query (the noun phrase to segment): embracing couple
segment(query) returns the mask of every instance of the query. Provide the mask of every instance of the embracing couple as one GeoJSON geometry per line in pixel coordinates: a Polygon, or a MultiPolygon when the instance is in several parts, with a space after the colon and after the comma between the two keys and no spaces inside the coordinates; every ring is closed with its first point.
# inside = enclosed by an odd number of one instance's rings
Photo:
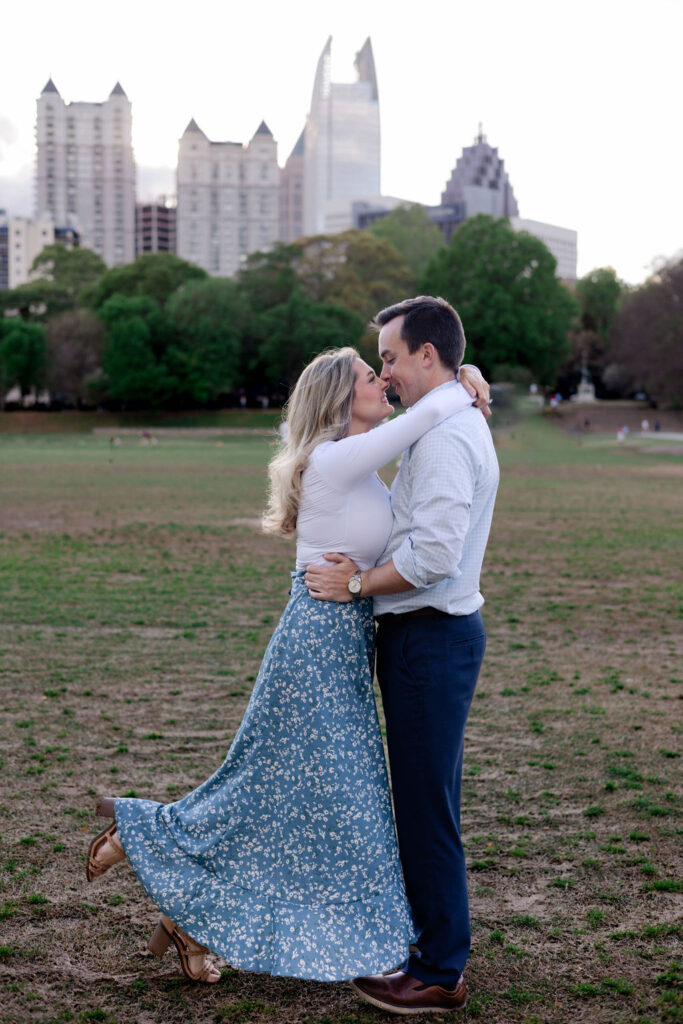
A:
{"type": "Polygon", "coordinates": [[[270,496],[263,524],[268,531],[298,537],[290,600],[267,648],[243,721],[223,764],[207,781],[174,804],[127,798],[101,799],[97,810],[115,819],[90,845],[86,872],[90,881],[126,857],[162,915],[149,947],[160,956],[173,941],[187,977],[212,983],[220,978],[210,952],[245,970],[327,981],[350,979],[360,997],[391,1013],[442,1012],[464,1006],[467,992],[462,972],[469,953],[470,933],[465,859],[460,834],[460,793],[465,726],[485,648],[479,579],[498,482],[497,460],[486,421],[488,388],[475,367],[460,367],[466,342],[458,314],[443,299],[418,296],[378,313],[380,377],[350,347],[321,354],[303,371],[288,401],[286,438],[270,465],[270,496]],[[393,797],[393,811],[373,691],[374,645],[386,724],[393,797]],[[390,495],[376,470],[404,454],[390,495]],[[392,384],[408,413],[392,420],[386,390],[392,384]]]}

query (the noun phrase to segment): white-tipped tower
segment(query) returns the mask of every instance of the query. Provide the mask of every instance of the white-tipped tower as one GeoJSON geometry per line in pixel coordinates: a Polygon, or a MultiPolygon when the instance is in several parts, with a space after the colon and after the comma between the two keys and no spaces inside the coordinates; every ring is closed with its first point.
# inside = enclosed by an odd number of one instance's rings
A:
{"type": "Polygon", "coordinates": [[[355,57],[357,81],[352,83],[332,83],[330,74],[332,37],[326,43],[317,65],[310,110],[306,123],[304,153],[304,230],[306,234],[316,234],[325,231],[326,212],[333,204],[348,203],[380,194],[380,124],[377,80],[371,42],[368,37],[355,57]]]}

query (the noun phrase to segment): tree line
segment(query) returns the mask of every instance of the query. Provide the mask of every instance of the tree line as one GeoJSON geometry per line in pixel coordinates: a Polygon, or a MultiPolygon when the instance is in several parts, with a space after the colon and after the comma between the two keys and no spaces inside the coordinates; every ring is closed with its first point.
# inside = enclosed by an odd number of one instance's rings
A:
{"type": "MultiPolygon", "coordinates": [[[[439,294],[451,301],[461,314],[467,337],[466,361],[476,362],[492,380],[516,379],[553,387],[561,374],[571,377],[579,354],[589,348],[591,369],[599,371],[613,390],[646,387],[638,362],[638,347],[624,325],[648,321],[649,336],[666,329],[666,314],[646,313],[681,285],[672,268],[657,283],[629,295],[612,271],[598,270],[577,284],[575,295],[555,276],[556,262],[542,241],[528,234],[513,232],[507,221],[479,215],[460,226],[447,247],[421,206],[399,208],[367,230],[316,236],[250,255],[235,279],[211,278],[201,269],[169,253],[146,255],[125,266],[110,269],[91,251],[50,245],[35,259],[33,281],[0,294],[0,397],[16,385],[23,394],[46,387],[62,404],[118,408],[215,406],[247,395],[282,400],[305,362],[324,348],[354,344],[369,362],[376,362],[376,339],[366,326],[378,309],[415,293],[439,294]],[[643,311],[623,318],[625,309],[641,294],[650,296],[643,311]]],[[[669,386],[665,376],[656,377],[652,371],[646,389],[669,386]]]]}
{"type": "Polygon", "coordinates": [[[576,294],[580,308],[579,322],[570,333],[571,354],[558,377],[567,390],[579,379],[581,362],[585,362],[595,384],[598,397],[627,397],[643,392],[655,402],[679,407],[683,406],[683,259],[679,256],[665,263],[641,285],[635,288],[625,285],[611,268],[597,268],[576,283],[576,294]]]}

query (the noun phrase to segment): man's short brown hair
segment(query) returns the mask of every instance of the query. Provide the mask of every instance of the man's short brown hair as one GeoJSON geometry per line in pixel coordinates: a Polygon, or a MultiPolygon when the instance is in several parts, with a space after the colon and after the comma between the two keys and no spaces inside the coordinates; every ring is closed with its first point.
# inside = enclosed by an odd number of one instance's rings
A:
{"type": "Polygon", "coordinates": [[[443,365],[456,372],[464,357],[465,345],[465,337],[463,327],[457,311],[442,297],[419,296],[414,298],[404,300],[380,311],[371,322],[371,326],[378,331],[386,324],[398,317],[404,317],[401,329],[401,337],[412,354],[422,345],[428,342],[434,346],[443,365]]]}

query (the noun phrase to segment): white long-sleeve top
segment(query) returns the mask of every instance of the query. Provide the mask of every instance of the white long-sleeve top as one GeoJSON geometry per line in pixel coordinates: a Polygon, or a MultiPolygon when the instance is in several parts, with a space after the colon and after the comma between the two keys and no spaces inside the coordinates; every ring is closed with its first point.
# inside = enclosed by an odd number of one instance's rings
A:
{"type": "MultiPolygon", "coordinates": [[[[405,454],[391,490],[393,527],[390,539],[380,559],[382,564],[391,558],[398,573],[418,589],[374,598],[374,614],[403,613],[428,605],[453,615],[468,615],[485,603],[479,589],[481,569],[489,534],[499,477],[499,468],[489,428],[478,410],[471,408],[440,423],[415,442],[405,454]]],[[[444,383],[433,395],[447,392],[452,386],[444,383]]],[[[416,414],[421,407],[423,398],[413,409],[416,414]]]]}
{"type": "Polygon", "coordinates": [[[348,556],[362,569],[372,568],[385,548],[392,530],[391,496],[376,471],[396,457],[424,434],[444,420],[470,407],[473,400],[462,385],[455,383],[450,387],[430,393],[416,407],[368,432],[320,444],[313,450],[302,476],[302,495],[297,521],[297,569],[301,570],[310,564],[324,564],[323,553],[339,552],[348,556]]]}

